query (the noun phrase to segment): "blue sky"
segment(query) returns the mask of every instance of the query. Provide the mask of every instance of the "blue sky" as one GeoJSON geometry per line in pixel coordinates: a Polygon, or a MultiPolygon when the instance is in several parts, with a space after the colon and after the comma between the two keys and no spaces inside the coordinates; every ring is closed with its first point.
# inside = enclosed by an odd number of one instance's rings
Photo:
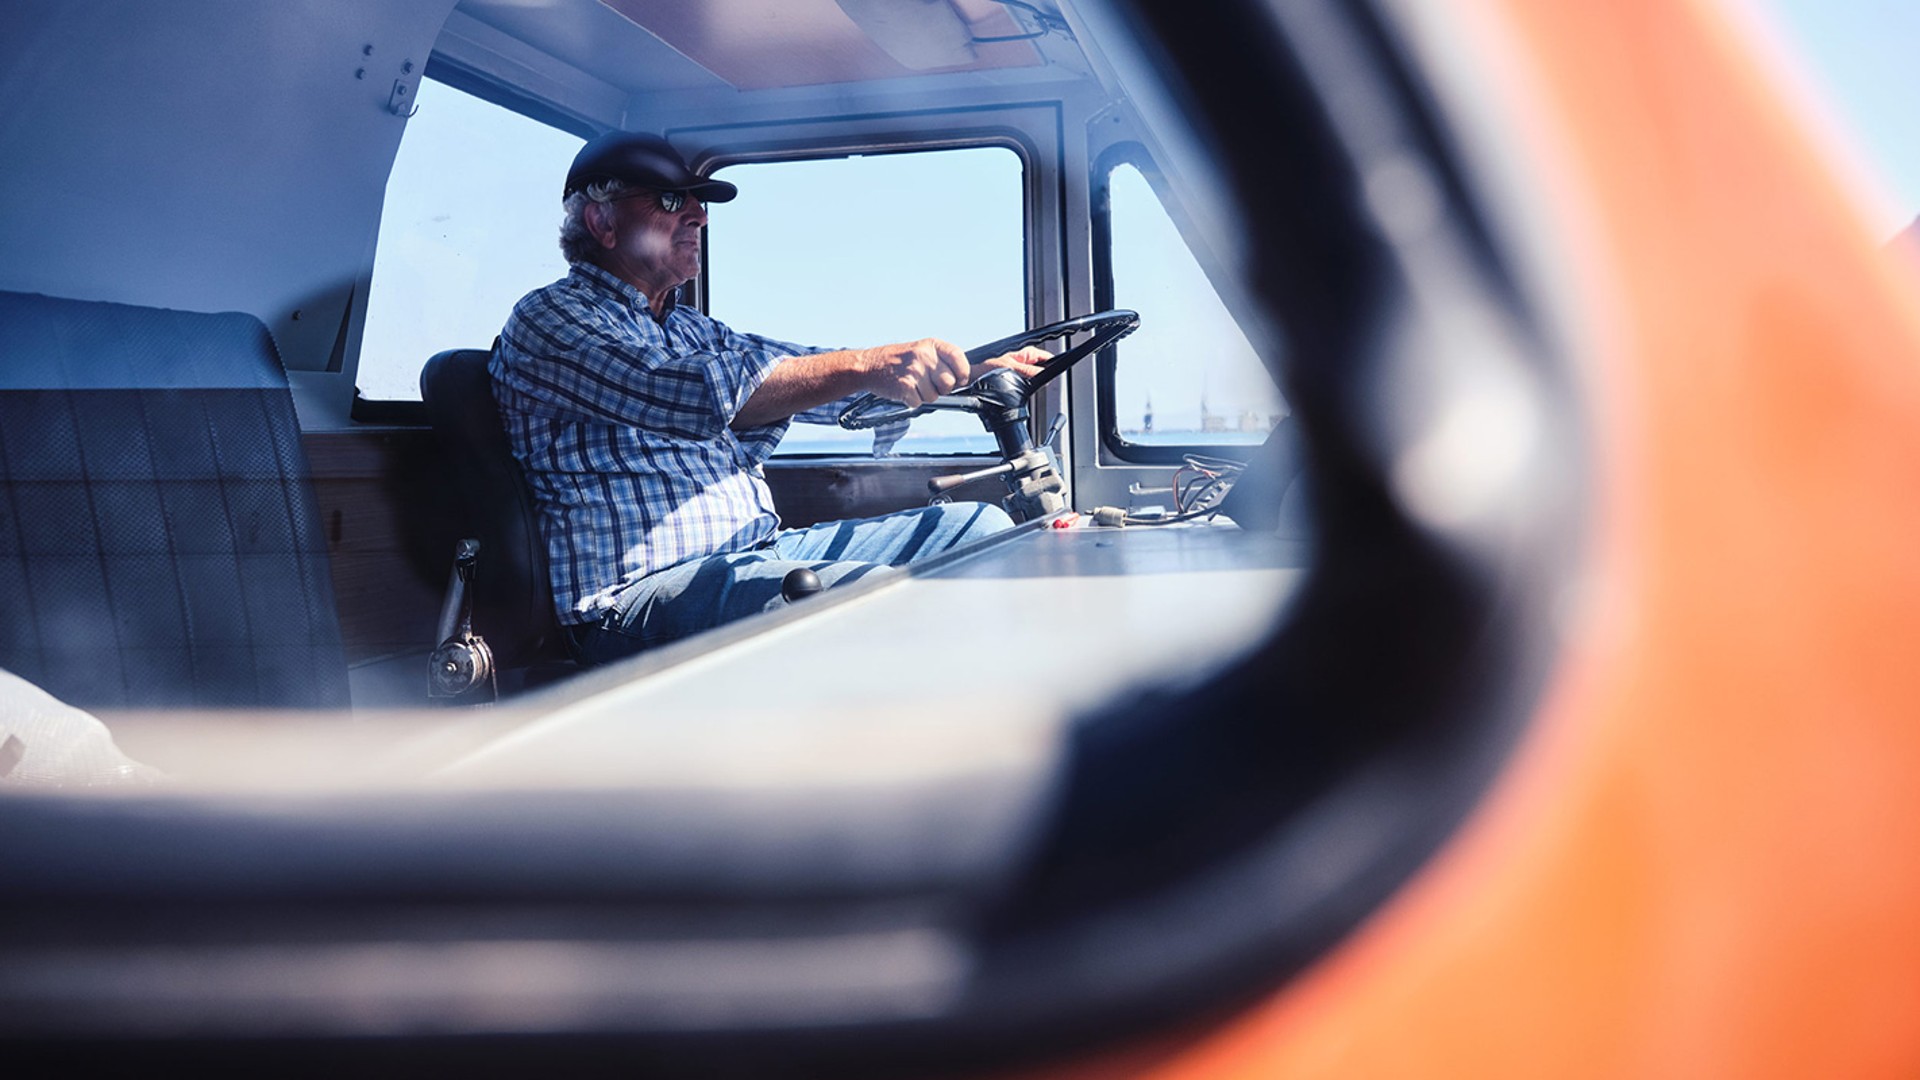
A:
{"type": "Polygon", "coordinates": [[[1920,214],[1920,4],[1912,0],[1751,0],[1762,16],[1772,21],[1781,44],[1799,59],[1813,94],[1836,135],[1855,148],[1881,182],[1886,200],[1870,209],[1874,226],[1889,236],[1920,214]]]}

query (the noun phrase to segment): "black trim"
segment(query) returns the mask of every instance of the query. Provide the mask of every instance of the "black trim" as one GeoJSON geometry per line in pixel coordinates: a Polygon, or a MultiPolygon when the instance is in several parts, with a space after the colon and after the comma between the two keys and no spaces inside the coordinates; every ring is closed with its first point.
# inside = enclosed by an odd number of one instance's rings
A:
{"type": "Polygon", "coordinates": [[[357,285],[350,287],[342,310],[334,341],[325,370],[330,373],[343,372],[355,303],[359,297],[357,285]]]}
{"type": "Polygon", "coordinates": [[[386,426],[424,427],[429,425],[428,411],[423,401],[403,399],[372,399],[363,397],[356,385],[349,411],[349,419],[357,423],[386,426]]]}

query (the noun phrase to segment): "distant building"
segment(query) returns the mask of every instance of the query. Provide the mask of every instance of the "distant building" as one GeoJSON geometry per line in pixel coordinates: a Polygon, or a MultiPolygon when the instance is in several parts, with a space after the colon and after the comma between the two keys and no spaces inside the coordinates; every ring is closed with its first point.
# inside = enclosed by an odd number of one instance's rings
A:
{"type": "Polygon", "coordinates": [[[1152,404],[1150,396],[1147,396],[1145,403],[1141,433],[1151,434],[1154,430],[1154,417],[1152,404]]]}
{"type": "Polygon", "coordinates": [[[1200,430],[1204,433],[1210,433],[1223,432],[1227,430],[1226,417],[1213,413],[1203,391],[1200,403],[1200,430]]]}

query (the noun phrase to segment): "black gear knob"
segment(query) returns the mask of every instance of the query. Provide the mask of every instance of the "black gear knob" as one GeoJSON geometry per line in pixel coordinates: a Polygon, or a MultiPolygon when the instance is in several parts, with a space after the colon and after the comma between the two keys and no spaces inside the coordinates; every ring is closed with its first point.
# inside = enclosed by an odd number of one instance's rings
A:
{"type": "Polygon", "coordinates": [[[816,573],[809,568],[801,567],[788,572],[783,578],[781,590],[783,598],[789,603],[793,603],[821,592],[825,587],[816,573]]]}

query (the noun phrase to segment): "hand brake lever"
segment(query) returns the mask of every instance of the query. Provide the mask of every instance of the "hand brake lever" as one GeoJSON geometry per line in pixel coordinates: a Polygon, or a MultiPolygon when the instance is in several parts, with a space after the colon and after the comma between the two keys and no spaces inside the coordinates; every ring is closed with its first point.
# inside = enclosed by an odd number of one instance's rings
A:
{"type": "Polygon", "coordinates": [[[429,698],[462,697],[484,684],[486,691],[479,699],[490,702],[497,698],[493,657],[486,642],[472,631],[472,586],[480,543],[475,538],[458,541],[439,627],[439,644],[429,658],[429,698]]]}

